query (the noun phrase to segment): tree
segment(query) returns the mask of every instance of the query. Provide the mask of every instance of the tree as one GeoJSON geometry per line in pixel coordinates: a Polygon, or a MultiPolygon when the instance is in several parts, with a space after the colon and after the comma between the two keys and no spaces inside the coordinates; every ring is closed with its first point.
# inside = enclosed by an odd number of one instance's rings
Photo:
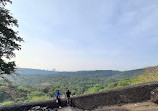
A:
{"type": "Polygon", "coordinates": [[[18,27],[18,21],[11,15],[10,11],[5,8],[5,7],[7,4],[8,3],[13,3],[9,0],[0,0],[0,77],[9,84],[7,85],[5,85],[3,84],[4,82],[1,84],[0,82],[0,91],[8,95],[12,98],[18,97],[19,95],[15,90],[15,88],[10,83],[8,79],[3,76],[3,75],[7,74],[11,74],[15,71],[16,65],[14,61],[10,61],[11,58],[15,57],[15,53],[14,52],[15,50],[19,50],[21,49],[21,45],[18,43],[23,41],[23,39],[22,38],[18,36],[18,31],[13,30],[14,27],[18,27]],[[6,62],[7,59],[10,62],[6,62]]]}
{"type": "Polygon", "coordinates": [[[13,3],[9,0],[0,0],[0,76],[6,74],[12,74],[15,70],[16,66],[14,61],[7,62],[4,60],[9,60],[14,57],[15,57],[15,53],[14,52],[15,50],[19,50],[21,49],[21,45],[18,43],[21,42],[24,40],[22,38],[18,36],[18,32],[14,30],[13,31],[13,27],[18,27],[18,21],[11,15],[10,11],[5,8],[6,4],[9,3],[13,3]]]}

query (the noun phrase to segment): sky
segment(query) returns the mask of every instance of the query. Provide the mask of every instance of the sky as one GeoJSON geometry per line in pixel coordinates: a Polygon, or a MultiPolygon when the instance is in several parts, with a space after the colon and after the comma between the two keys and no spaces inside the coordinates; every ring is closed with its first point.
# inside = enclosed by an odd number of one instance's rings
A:
{"type": "Polygon", "coordinates": [[[158,65],[158,0],[14,0],[12,5],[7,5],[7,8],[11,10],[12,15],[17,19],[19,24],[19,28],[14,30],[19,30],[19,35],[23,38],[25,42],[21,43],[22,47],[21,51],[15,51],[17,57],[12,60],[16,61],[17,67],[25,68],[29,68],[50,70],[55,69],[59,71],[67,71],[90,70],[128,70],[141,68],[151,66],[158,65]]]}

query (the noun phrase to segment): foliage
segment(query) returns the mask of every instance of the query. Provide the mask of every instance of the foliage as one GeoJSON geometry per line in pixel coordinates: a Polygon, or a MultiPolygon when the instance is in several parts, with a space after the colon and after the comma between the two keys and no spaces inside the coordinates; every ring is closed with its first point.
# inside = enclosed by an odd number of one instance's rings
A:
{"type": "Polygon", "coordinates": [[[85,93],[93,93],[99,91],[104,88],[102,84],[96,84],[95,86],[87,90],[85,93]]]}
{"type": "Polygon", "coordinates": [[[32,97],[30,101],[39,101],[46,100],[50,100],[50,97],[45,95],[46,96],[38,96],[40,97],[36,96],[32,97]]]}
{"type": "Polygon", "coordinates": [[[117,83],[118,88],[119,87],[123,86],[127,86],[131,84],[130,81],[131,80],[127,78],[117,83]]]}
{"type": "MultiPolygon", "coordinates": [[[[21,96],[21,97],[11,100],[17,103],[22,102],[26,102],[44,100],[48,100],[51,98],[55,98],[55,95],[58,89],[62,94],[62,96],[65,96],[65,93],[68,88],[71,92],[73,97],[74,96],[75,96],[83,94],[91,93],[99,91],[109,90],[109,89],[122,87],[139,83],[153,81],[157,81],[158,79],[158,73],[144,74],[130,78],[124,78],[123,80],[119,81],[119,79],[115,78],[113,78],[117,73],[111,76],[104,72],[107,72],[105,71],[83,71],[79,72],[73,72],[75,73],[69,72],[53,72],[57,74],[50,74],[50,71],[49,73],[45,75],[43,74],[39,75],[35,74],[31,75],[23,75],[27,78],[20,80],[22,81],[16,81],[17,89],[21,96]],[[100,76],[97,76],[97,72],[98,74],[100,76]]],[[[12,101],[7,97],[0,102],[2,103],[8,101],[12,101]]],[[[140,70],[139,70],[137,74],[137,71],[132,71],[133,75],[137,75],[138,74],[140,70]]],[[[2,93],[0,93],[0,97],[3,97],[2,93]]],[[[1,82],[5,84],[5,81],[1,81],[1,82]]],[[[128,74],[130,74],[128,70],[128,74]]]]}
{"type": "Polygon", "coordinates": [[[5,105],[14,103],[14,101],[9,101],[1,103],[0,104],[1,105],[5,105]]]}
{"type": "Polygon", "coordinates": [[[108,90],[114,88],[124,87],[125,86],[137,84],[141,83],[154,81],[158,81],[158,73],[155,73],[151,74],[143,74],[135,77],[129,78],[131,79],[127,78],[122,80],[116,83],[111,83],[107,86],[109,87],[107,87],[102,90],[108,90]]]}
{"type": "MultiPolygon", "coordinates": [[[[9,0],[0,0],[0,78],[1,78],[7,82],[0,83],[0,89],[1,93],[5,94],[11,97],[11,98],[15,98],[15,96],[18,96],[18,93],[15,92],[15,87],[13,87],[10,81],[4,76],[2,75],[11,75],[15,71],[16,65],[14,61],[10,61],[11,57],[12,58],[16,56],[15,55],[14,51],[16,50],[20,50],[21,48],[21,47],[19,43],[20,42],[24,41],[23,40],[22,38],[18,36],[18,31],[15,31],[14,28],[17,27],[18,27],[18,22],[11,14],[9,10],[5,8],[6,4],[9,3],[13,3],[9,0]],[[7,60],[10,62],[8,62],[4,61],[7,60]]],[[[5,104],[7,104],[6,102],[5,104]]]]}
{"type": "Polygon", "coordinates": [[[49,100],[50,98],[50,96],[47,96],[45,93],[37,91],[35,91],[31,92],[28,96],[27,94],[27,97],[29,101],[34,101],[45,100],[49,100]]]}
{"type": "Polygon", "coordinates": [[[131,78],[130,83],[131,81],[131,85],[141,83],[153,81],[158,81],[158,73],[154,73],[152,74],[143,74],[136,77],[131,78]]]}
{"type": "Polygon", "coordinates": [[[14,30],[13,31],[13,27],[18,27],[18,21],[11,15],[10,11],[5,8],[5,4],[6,6],[7,2],[10,2],[11,4],[11,1],[9,0],[0,0],[0,75],[5,74],[12,74],[14,72],[15,68],[15,66],[16,66],[14,61],[8,62],[5,61],[4,58],[9,59],[10,59],[15,56],[14,50],[19,50],[21,49],[19,44],[17,43],[23,41],[23,39],[22,38],[18,36],[18,32],[14,30]]]}
{"type": "Polygon", "coordinates": [[[10,97],[4,93],[2,92],[0,92],[0,103],[4,101],[6,101],[10,100],[10,97]]]}

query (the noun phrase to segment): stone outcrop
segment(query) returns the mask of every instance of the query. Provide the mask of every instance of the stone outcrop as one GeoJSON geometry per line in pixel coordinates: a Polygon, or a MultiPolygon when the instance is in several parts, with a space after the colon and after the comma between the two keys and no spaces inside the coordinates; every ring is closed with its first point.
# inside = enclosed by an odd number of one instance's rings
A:
{"type": "Polygon", "coordinates": [[[141,102],[145,101],[150,100],[150,92],[158,87],[158,81],[154,81],[156,82],[143,83],[135,85],[123,87],[122,88],[118,88],[106,91],[99,92],[91,94],[84,95],[72,98],[72,105],[79,108],[86,109],[90,109],[97,108],[99,106],[107,106],[118,105],[132,103],[137,102],[141,102]]]}
{"type": "Polygon", "coordinates": [[[57,111],[57,109],[54,109],[45,107],[35,106],[37,107],[33,107],[27,111],[57,111]]]}
{"type": "Polygon", "coordinates": [[[155,89],[149,93],[151,93],[150,101],[158,104],[158,88],[155,89]]]}
{"type": "MultiPolygon", "coordinates": [[[[17,104],[5,105],[0,107],[0,111],[27,111],[33,108],[34,107],[38,106],[43,107],[52,108],[50,109],[58,108],[58,105],[55,100],[50,100],[46,101],[40,101],[36,102],[22,103],[17,104]]],[[[61,100],[62,104],[61,103],[62,107],[64,106],[67,106],[66,100],[61,100]]]]}

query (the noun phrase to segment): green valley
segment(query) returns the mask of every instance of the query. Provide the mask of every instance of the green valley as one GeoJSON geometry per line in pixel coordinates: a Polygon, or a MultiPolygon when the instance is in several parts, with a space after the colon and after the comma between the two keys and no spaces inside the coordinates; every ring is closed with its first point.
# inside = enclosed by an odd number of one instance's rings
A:
{"type": "Polygon", "coordinates": [[[26,102],[44,100],[48,100],[55,97],[55,94],[57,90],[61,90],[60,91],[63,95],[62,94],[63,98],[65,96],[65,92],[68,88],[72,93],[72,96],[75,96],[89,93],[93,93],[98,91],[102,91],[110,89],[115,88],[131,85],[141,83],[143,82],[156,81],[158,80],[158,66],[153,66],[155,67],[149,67],[140,69],[125,71],[102,70],[88,71],[65,72],[49,71],[40,70],[32,69],[17,69],[16,73],[17,73],[18,76],[4,76],[10,80],[15,88],[12,88],[10,85],[6,86],[7,82],[4,80],[0,80],[1,89],[2,88],[6,90],[1,90],[0,95],[1,100],[0,101],[0,105],[15,103],[26,102]],[[16,93],[15,92],[17,93],[18,97],[15,98],[12,93],[16,93]],[[13,96],[10,96],[12,94],[13,96]]]}

